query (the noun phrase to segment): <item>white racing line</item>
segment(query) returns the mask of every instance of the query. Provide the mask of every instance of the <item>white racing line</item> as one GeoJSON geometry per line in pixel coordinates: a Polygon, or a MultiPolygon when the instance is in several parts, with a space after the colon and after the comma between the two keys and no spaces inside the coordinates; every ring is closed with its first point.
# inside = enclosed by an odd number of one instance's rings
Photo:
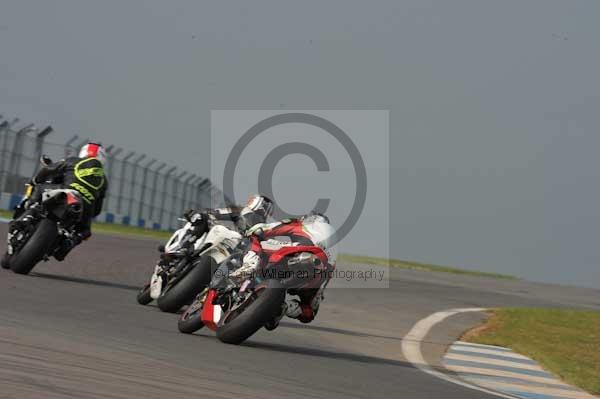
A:
{"type": "Polygon", "coordinates": [[[12,220],[4,218],[0,217],[0,223],[8,223],[12,220]]]}
{"type": "Polygon", "coordinates": [[[518,397],[505,394],[468,383],[452,376],[452,375],[441,372],[435,369],[425,361],[421,351],[421,344],[431,329],[436,325],[451,316],[462,313],[469,312],[480,312],[488,310],[483,308],[458,308],[435,313],[417,322],[402,340],[402,353],[407,361],[420,370],[430,375],[451,383],[499,397],[513,399],[518,397]]]}

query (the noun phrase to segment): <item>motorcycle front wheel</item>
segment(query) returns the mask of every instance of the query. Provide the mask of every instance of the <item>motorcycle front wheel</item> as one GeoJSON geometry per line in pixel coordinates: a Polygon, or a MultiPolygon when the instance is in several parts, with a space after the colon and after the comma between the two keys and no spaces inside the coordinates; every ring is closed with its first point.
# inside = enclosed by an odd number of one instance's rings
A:
{"type": "Polygon", "coordinates": [[[11,256],[7,254],[9,253],[5,253],[2,258],[0,262],[0,266],[4,269],[9,269],[10,267],[9,261],[10,257],[11,256]]]}
{"type": "Polygon", "coordinates": [[[201,315],[203,307],[201,299],[198,299],[192,303],[181,316],[178,322],[178,328],[181,333],[187,334],[191,334],[199,330],[205,326],[201,319],[201,315]]]}
{"type": "Polygon", "coordinates": [[[141,305],[147,305],[153,301],[153,299],[150,294],[150,284],[147,284],[141,288],[138,293],[136,298],[138,303],[141,305]]]}
{"type": "Polygon", "coordinates": [[[34,232],[22,248],[15,254],[9,256],[8,263],[11,270],[18,274],[28,274],[35,266],[50,250],[55,243],[58,236],[57,226],[54,222],[48,219],[42,219],[38,224],[34,232]]]}
{"type": "Polygon", "coordinates": [[[194,261],[194,265],[190,271],[172,286],[163,293],[157,300],[157,305],[162,311],[172,313],[177,312],[183,306],[192,302],[196,295],[200,293],[210,282],[212,275],[212,271],[216,269],[216,263],[212,257],[208,256],[203,256],[199,259],[194,261]]]}

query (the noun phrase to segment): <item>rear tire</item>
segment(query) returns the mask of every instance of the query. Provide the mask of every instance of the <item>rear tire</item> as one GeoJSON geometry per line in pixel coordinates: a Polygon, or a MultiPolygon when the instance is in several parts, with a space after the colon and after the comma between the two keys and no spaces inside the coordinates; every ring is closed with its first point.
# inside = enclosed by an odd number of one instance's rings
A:
{"type": "Polygon", "coordinates": [[[153,299],[150,295],[150,285],[148,284],[141,288],[137,295],[137,302],[141,305],[147,305],[153,301],[153,299]]]}
{"type": "Polygon", "coordinates": [[[270,280],[266,289],[261,290],[258,298],[252,303],[239,315],[229,322],[218,328],[216,333],[219,340],[228,344],[238,345],[242,343],[280,314],[285,297],[285,289],[283,289],[277,280],[270,280]]]}
{"type": "Polygon", "coordinates": [[[157,304],[160,309],[165,312],[175,313],[183,306],[192,302],[196,296],[210,283],[213,270],[216,270],[216,263],[212,257],[208,256],[203,256],[195,261],[192,269],[174,286],[162,294],[157,300],[157,304]]]}
{"type": "Polygon", "coordinates": [[[11,270],[18,274],[28,274],[35,266],[49,251],[55,243],[58,236],[56,224],[52,221],[47,219],[42,219],[37,226],[35,231],[19,252],[10,256],[8,262],[11,270]]]}

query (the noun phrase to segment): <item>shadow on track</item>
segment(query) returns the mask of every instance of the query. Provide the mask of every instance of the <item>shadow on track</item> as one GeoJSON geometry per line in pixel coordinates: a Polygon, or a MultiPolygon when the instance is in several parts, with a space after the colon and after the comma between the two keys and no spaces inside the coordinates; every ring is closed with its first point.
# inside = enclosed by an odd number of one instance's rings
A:
{"type": "Polygon", "coordinates": [[[29,274],[32,277],[42,278],[56,280],[92,285],[99,286],[110,287],[128,290],[137,291],[140,289],[140,286],[136,286],[125,284],[96,280],[81,278],[67,276],[61,275],[57,275],[42,273],[33,272],[29,274]]]}
{"type": "Polygon", "coordinates": [[[287,322],[281,322],[280,327],[296,329],[306,329],[324,332],[349,336],[365,338],[376,338],[394,340],[398,341],[402,341],[402,338],[397,337],[377,335],[335,328],[310,325],[306,325],[287,322]]]}
{"type": "Polygon", "coordinates": [[[414,368],[410,363],[403,361],[387,359],[364,355],[339,352],[317,349],[276,344],[248,341],[241,346],[283,353],[295,354],[321,357],[329,359],[336,359],[362,363],[385,365],[389,365],[410,368],[414,368]]]}

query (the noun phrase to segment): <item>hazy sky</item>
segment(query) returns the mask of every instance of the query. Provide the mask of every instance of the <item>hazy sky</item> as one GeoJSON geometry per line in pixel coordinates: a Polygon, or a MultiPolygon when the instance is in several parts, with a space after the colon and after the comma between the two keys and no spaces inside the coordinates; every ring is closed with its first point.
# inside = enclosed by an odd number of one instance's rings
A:
{"type": "MultiPolygon", "coordinates": [[[[381,109],[390,110],[391,213],[373,221],[360,244],[372,240],[378,228],[391,230],[391,256],[513,274],[533,279],[600,287],[600,155],[600,2],[568,0],[311,1],[298,2],[104,1],[2,0],[0,10],[0,114],[40,124],[52,123],[58,132],[51,139],[60,141],[75,133],[147,153],[204,175],[210,175],[210,111],[214,109],[381,109]]],[[[315,167],[307,168],[306,180],[311,177],[315,167]]],[[[369,251],[378,253],[377,243],[369,251]]]]}

